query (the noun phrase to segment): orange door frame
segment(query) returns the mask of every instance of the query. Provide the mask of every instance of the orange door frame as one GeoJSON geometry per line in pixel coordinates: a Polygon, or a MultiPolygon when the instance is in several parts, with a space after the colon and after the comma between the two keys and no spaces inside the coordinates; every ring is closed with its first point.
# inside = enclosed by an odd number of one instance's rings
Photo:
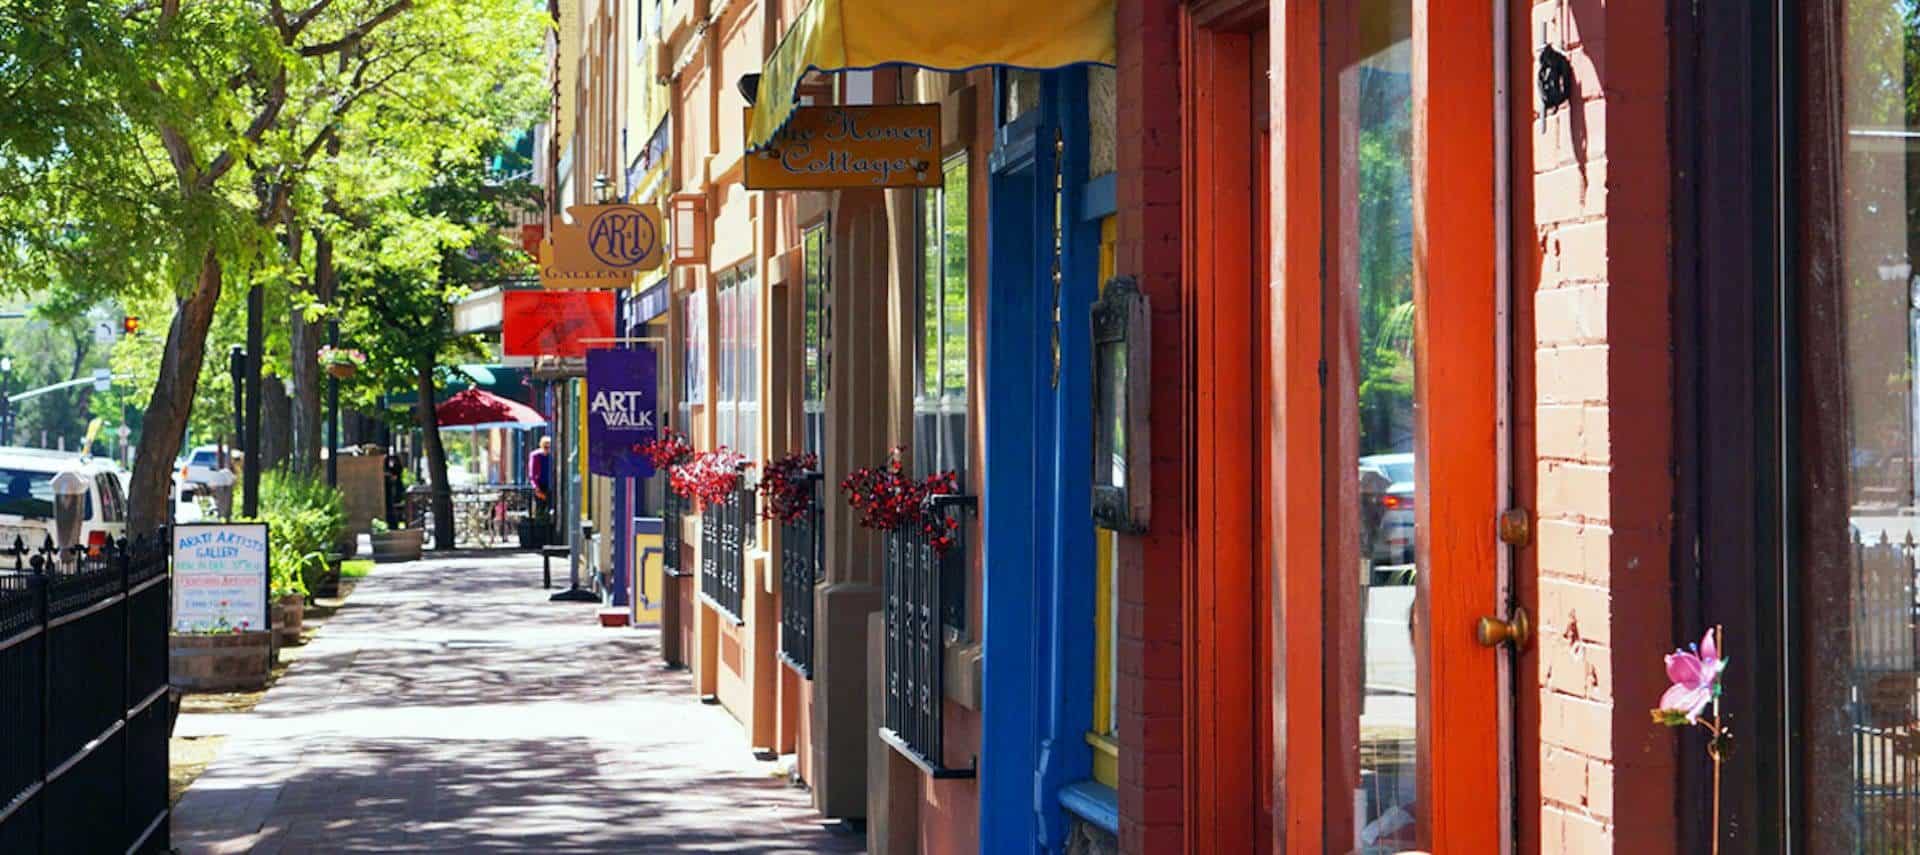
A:
{"type": "Polygon", "coordinates": [[[1261,493],[1257,465],[1263,457],[1256,430],[1260,398],[1258,280],[1264,278],[1256,261],[1256,174],[1250,156],[1257,141],[1252,108],[1255,52],[1250,34],[1265,17],[1264,3],[1212,2],[1183,6],[1184,180],[1185,256],[1187,339],[1194,373],[1185,423],[1192,429],[1195,476],[1189,501],[1193,522],[1184,571],[1185,770],[1186,778],[1185,832],[1187,852],[1256,852],[1265,801],[1261,776],[1271,754],[1264,723],[1263,574],[1257,513],[1261,493]]]}

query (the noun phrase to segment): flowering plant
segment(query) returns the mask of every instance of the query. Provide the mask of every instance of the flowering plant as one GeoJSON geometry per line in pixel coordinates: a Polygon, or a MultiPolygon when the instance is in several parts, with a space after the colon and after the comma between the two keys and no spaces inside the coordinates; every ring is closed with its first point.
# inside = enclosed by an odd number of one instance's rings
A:
{"type": "Polygon", "coordinates": [[[807,476],[820,465],[817,455],[806,452],[793,452],[765,463],[757,490],[766,498],[761,513],[765,519],[791,523],[799,519],[813,507],[813,493],[807,476]]]}
{"type": "Polygon", "coordinates": [[[641,445],[641,453],[648,458],[656,470],[666,470],[687,462],[693,455],[694,451],[685,434],[671,427],[664,429],[657,438],[641,445]]]}
{"type": "Polygon", "coordinates": [[[883,531],[898,531],[914,525],[921,526],[935,552],[944,553],[953,546],[960,527],[959,519],[928,512],[927,501],[934,496],[959,492],[958,475],[950,470],[917,479],[907,475],[902,457],[903,449],[894,448],[885,466],[861,468],[849,474],[839,485],[850,507],[860,514],[862,526],[883,531]]]}
{"type": "Polygon", "coordinates": [[[709,506],[723,503],[738,488],[744,469],[751,466],[742,455],[723,447],[719,449],[695,454],[686,462],[672,467],[670,471],[670,486],[678,494],[709,506]]]}
{"type": "Polygon", "coordinates": [[[1700,726],[1708,731],[1707,751],[1713,763],[1713,853],[1719,852],[1720,785],[1723,760],[1731,751],[1732,733],[1720,711],[1721,679],[1728,660],[1720,655],[1721,628],[1717,626],[1706,632],[1699,643],[1664,657],[1666,672],[1672,682],[1651,714],[1654,723],[1671,727],[1700,726]],[[1703,716],[1710,708],[1711,717],[1703,716]]]}
{"type": "Polygon", "coordinates": [[[317,361],[323,366],[346,365],[357,367],[364,365],[367,359],[366,354],[360,350],[349,348],[340,348],[329,345],[318,348],[317,361]]]}

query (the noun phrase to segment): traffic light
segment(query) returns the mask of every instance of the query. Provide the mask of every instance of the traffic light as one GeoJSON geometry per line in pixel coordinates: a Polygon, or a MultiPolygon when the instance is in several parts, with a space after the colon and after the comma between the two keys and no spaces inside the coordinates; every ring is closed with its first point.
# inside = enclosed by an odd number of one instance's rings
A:
{"type": "Polygon", "coordinates": [[[123,320],[123,333],[130,336],[138,333],[140,328],[140,319],[135,316],[126,316],[123,320]]]}

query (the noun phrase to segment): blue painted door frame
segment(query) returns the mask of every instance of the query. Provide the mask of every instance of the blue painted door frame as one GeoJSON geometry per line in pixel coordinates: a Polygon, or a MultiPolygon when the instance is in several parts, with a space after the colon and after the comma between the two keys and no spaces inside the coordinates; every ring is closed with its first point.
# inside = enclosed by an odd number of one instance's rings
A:
{"type": "Polygon", "coordinates": [[[1097,293],[1099,234],[1098,225],[1080,218],[1089,157],[1084,69],[1045,73],[1038,107],[999,128],[992,160],[988,223],[989,269],[985,343],[985,415],[983,523],[983,731],[986,735],[980,766],[982,853],[1057,852],[1065,845],[1066,821],[1057,796],[1063,786],[1091,776],[1092,754],[1084,736],[1091,725],[1094,663],[1095,553],[1091,520],[1091,365],[1089,311],[1097,293]],[[1062,228],[1058,306],[1059,376],[1054,380],[1055,299],[1053,279],[1055,222],[1062,228]],[[1056,166],[1062,188],[1056,200],[1056,166]],[[1056,201],[1067,215],[1056,219],[1056,201]]]}

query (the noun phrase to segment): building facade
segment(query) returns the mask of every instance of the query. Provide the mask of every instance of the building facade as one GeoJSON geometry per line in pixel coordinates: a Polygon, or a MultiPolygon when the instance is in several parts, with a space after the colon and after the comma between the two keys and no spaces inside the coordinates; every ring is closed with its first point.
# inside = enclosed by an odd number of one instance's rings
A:
{"type": "MultiPolygon", "coordinates": [[[[673,231],[661,319],[629,317],[629,336],[664,339],[667,421],[750,462],[739,500],[706,506],[611,483],[613,525],[664,508],[665,572],[638,585],[661,610],[665,655],[738,720],[755,750],[789,756],[824,817],[864,821],[872,852],[1696,852],[1716,836],[1731,851],[1896,851],[1916,845],[1914,535],[1920,326],[1912,261],[1915,16],[1891,0],[1808,0],[1779,4],[1193,0],[1058,0],[1042,9],[985,1],[960,10],[853,0],[670,0],[582,6],[574,73],[563,75],[556,171],[575,196],[604,172],[629,199],[660,201],[673,231]],[[775,149],[790,102],[813,108],[938,104],[937,184],[754,190],[748,164],[775,149]],[[1719,705],[1738,741],[1717,775],[1705,731],[1650,721],[1671,680],[1661,658],[1718,626],[1729,667],[1719,705]],[[896,453],[911,476],[954,475],[925,511],[952,540],[867,528],[839,485],[896,453]],[[791,454],[813,454],[810,515],[776,520],[757,512],[751,485],[791,454]]],[[[623,546],[609,560],[631,572],[644,550],[623,546]]]]}

